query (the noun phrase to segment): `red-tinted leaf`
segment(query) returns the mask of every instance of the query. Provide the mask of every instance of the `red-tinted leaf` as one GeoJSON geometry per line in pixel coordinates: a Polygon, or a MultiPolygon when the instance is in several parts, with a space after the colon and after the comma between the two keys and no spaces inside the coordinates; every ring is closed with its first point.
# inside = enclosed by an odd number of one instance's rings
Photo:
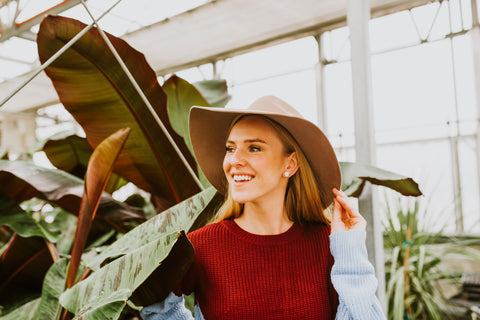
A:
{"type": "MultiPolygon", "coordinates": [[[[19,203],[34,197],[51,201],[66,210],[72,213],[77,214],[79,210],[81,198],[83,193],[84,185],[83,180],[60,170],[47,169],[24,161],[14,161],[0,160],[0,190],[19,203]]],[[[143,210],[139,208],[129,206],[125,204],[115,200],[107,194],[103,194],[98,210],[99,218],[107,220],[115,225],[122,225],[125,220],[135,219],[138,220],[144,220],[143,210]]]]}
{"type": "Polygon", "coordinates": [[[85,189],[78,216],[78,222],[75,236],[67,279],[67,288],[69,288],[74,284],[82,253],[83,253],[92,221],[95,216],[103,191],[113,170],[113,166],[119,155],[127,139],[131,130],[128,128],[117,131],[97,146],[90,159],[87,170],[85,184],[85,189]]]}
{"type": "MultiPolygon", "coordinates": [[[[52,164],[57,168],[70,173],[82,179],[84,178],[89,160],[93,150],[86,139],[75,135],[71,135],[64,137],[58,137],[47,140],[42,149],[52,164]]],[[[126,181],[117,175],[112,174],[106,187],[105,191],[112,193],[127,183],[126,181]]]]}
{"type": "Polygon", "coordinates": [[[24,290],[29,291],[41,290],[43,279],[48,269],[53,262],[52,258],[47,247],[44,239],[39,237],[34,237],[24,238],[15,234],[10,240],[0,259],[0,296],[4,296],[8,291],[19,286],[24,290]]]}
{"type": "MultiPolygon", "coordinates": [[[[62,103],[83,128],[90,144],[95,147],[108,136],[120,128],[127,126],[132,130],[130,137],[115,167],[114,171],[139,187],[163,199],[171,205],[197,193],[200,189],[154,118],[124,72],[119,65],[96,29],[92,28],[87,33],[59,58],[48,67],[45,71],[52,81],[62,103]]],[[[157,80],[155,73],[146,61],[144,55],[130,47],[126,42],[108,34],[110,40],[129,69],[163,123],[194,169],[195,161],[188,151],[182,138],[178,136],[170,126],[166,108],[166,97],[157,80]]],[[[86,26],[82,23],[69,18],[49,16],[42,21],[37,39],[40,61],[44,62],[86,26]]]]}

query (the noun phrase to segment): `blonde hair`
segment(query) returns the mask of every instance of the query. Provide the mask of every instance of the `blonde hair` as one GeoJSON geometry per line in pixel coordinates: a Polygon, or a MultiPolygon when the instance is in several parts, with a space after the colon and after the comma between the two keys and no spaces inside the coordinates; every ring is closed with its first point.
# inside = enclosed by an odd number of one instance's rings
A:
{"type": "MultiPolygon", "coordinates": [[[[298,169],[296,173],[289,178],[285,196],[285,204],[287,215],[291,221],[324,223],[330,226],[331,216],[324,207],[321,201],[321,196],[314,173],[308,161],[303,152],[295,140],[287,130],[282,126],[268,117],[254,115],[265,120],[274,128],[283,144],[287,154],[296,153],[298,162],[298,169]]],[[[237,218],[243,213],[244,205],[233,200],[229,187],[224,202],[218,210],[212,222],[218,222],[232,218],[237,218]]],[[[243,117],[239,117],[232,122],[230,129],[243,117]]]]}

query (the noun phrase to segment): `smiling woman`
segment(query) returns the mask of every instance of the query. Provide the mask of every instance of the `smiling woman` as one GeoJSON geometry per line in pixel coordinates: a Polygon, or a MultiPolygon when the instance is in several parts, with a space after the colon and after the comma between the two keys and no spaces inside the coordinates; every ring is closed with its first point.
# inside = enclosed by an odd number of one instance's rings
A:
{"type": "Polygon", "coordinates": [[[195,319],[385,319],[374,293],[377,283],[365,249],[366,223],[343,192],[339,191],[340,171],[335,154],[328,140],[318,127],[301,117],[298,112],[285,102],[273,96],[261,97],[245,110],[195,107],[190,111],[190,131],[193,148],[199,164],[207,179],[227,198],[212,223],[187,235],[195,248],[194,262],[176,290],[164,301],[145,307],[142,311],[143,319],[188,319],[190,315],[183,305],[182,294],[195,293],[195,319]],[[325,209],[334,202],[333,217],[328,217],[325,209]]]}

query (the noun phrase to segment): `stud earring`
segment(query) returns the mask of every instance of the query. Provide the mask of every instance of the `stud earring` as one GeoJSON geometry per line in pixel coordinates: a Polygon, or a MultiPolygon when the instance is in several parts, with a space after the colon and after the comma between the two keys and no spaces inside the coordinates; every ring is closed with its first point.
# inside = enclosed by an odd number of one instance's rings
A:
{"type": "Polygon", "coordinates": [[[290,175],[290,174],[287,170],[284,174],[284,176],[288,178],[290,175]]]}

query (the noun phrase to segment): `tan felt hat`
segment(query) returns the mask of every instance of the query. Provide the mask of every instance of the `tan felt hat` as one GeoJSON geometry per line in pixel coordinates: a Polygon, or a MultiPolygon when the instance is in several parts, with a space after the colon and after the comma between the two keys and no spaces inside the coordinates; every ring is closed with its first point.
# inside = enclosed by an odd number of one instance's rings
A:
{"type": "Polygon", "coordinates": [[[274,96],[264,96],[255,101],[246,109],[194,107],[190,110],[189,126],[191,140],[196,158],[201,169],[209,181],[217,190],[223,194],[227,191],[227,181],[223,171],[223,161],[225,154],[225,145],[232,122],[240,116],[245,115],[260,115],[270,118],[284,127],[294,138],[304,153],[315,175],[321,195],[329,195],[321,199],[323,206],[327,207],[332,203],[334,196],[332,188],[340,189],[341,183],[341,174],[338,162],[333,148],[325,135],[315,124],[304,118],[294,108],[284,101],[274,96]]]}

